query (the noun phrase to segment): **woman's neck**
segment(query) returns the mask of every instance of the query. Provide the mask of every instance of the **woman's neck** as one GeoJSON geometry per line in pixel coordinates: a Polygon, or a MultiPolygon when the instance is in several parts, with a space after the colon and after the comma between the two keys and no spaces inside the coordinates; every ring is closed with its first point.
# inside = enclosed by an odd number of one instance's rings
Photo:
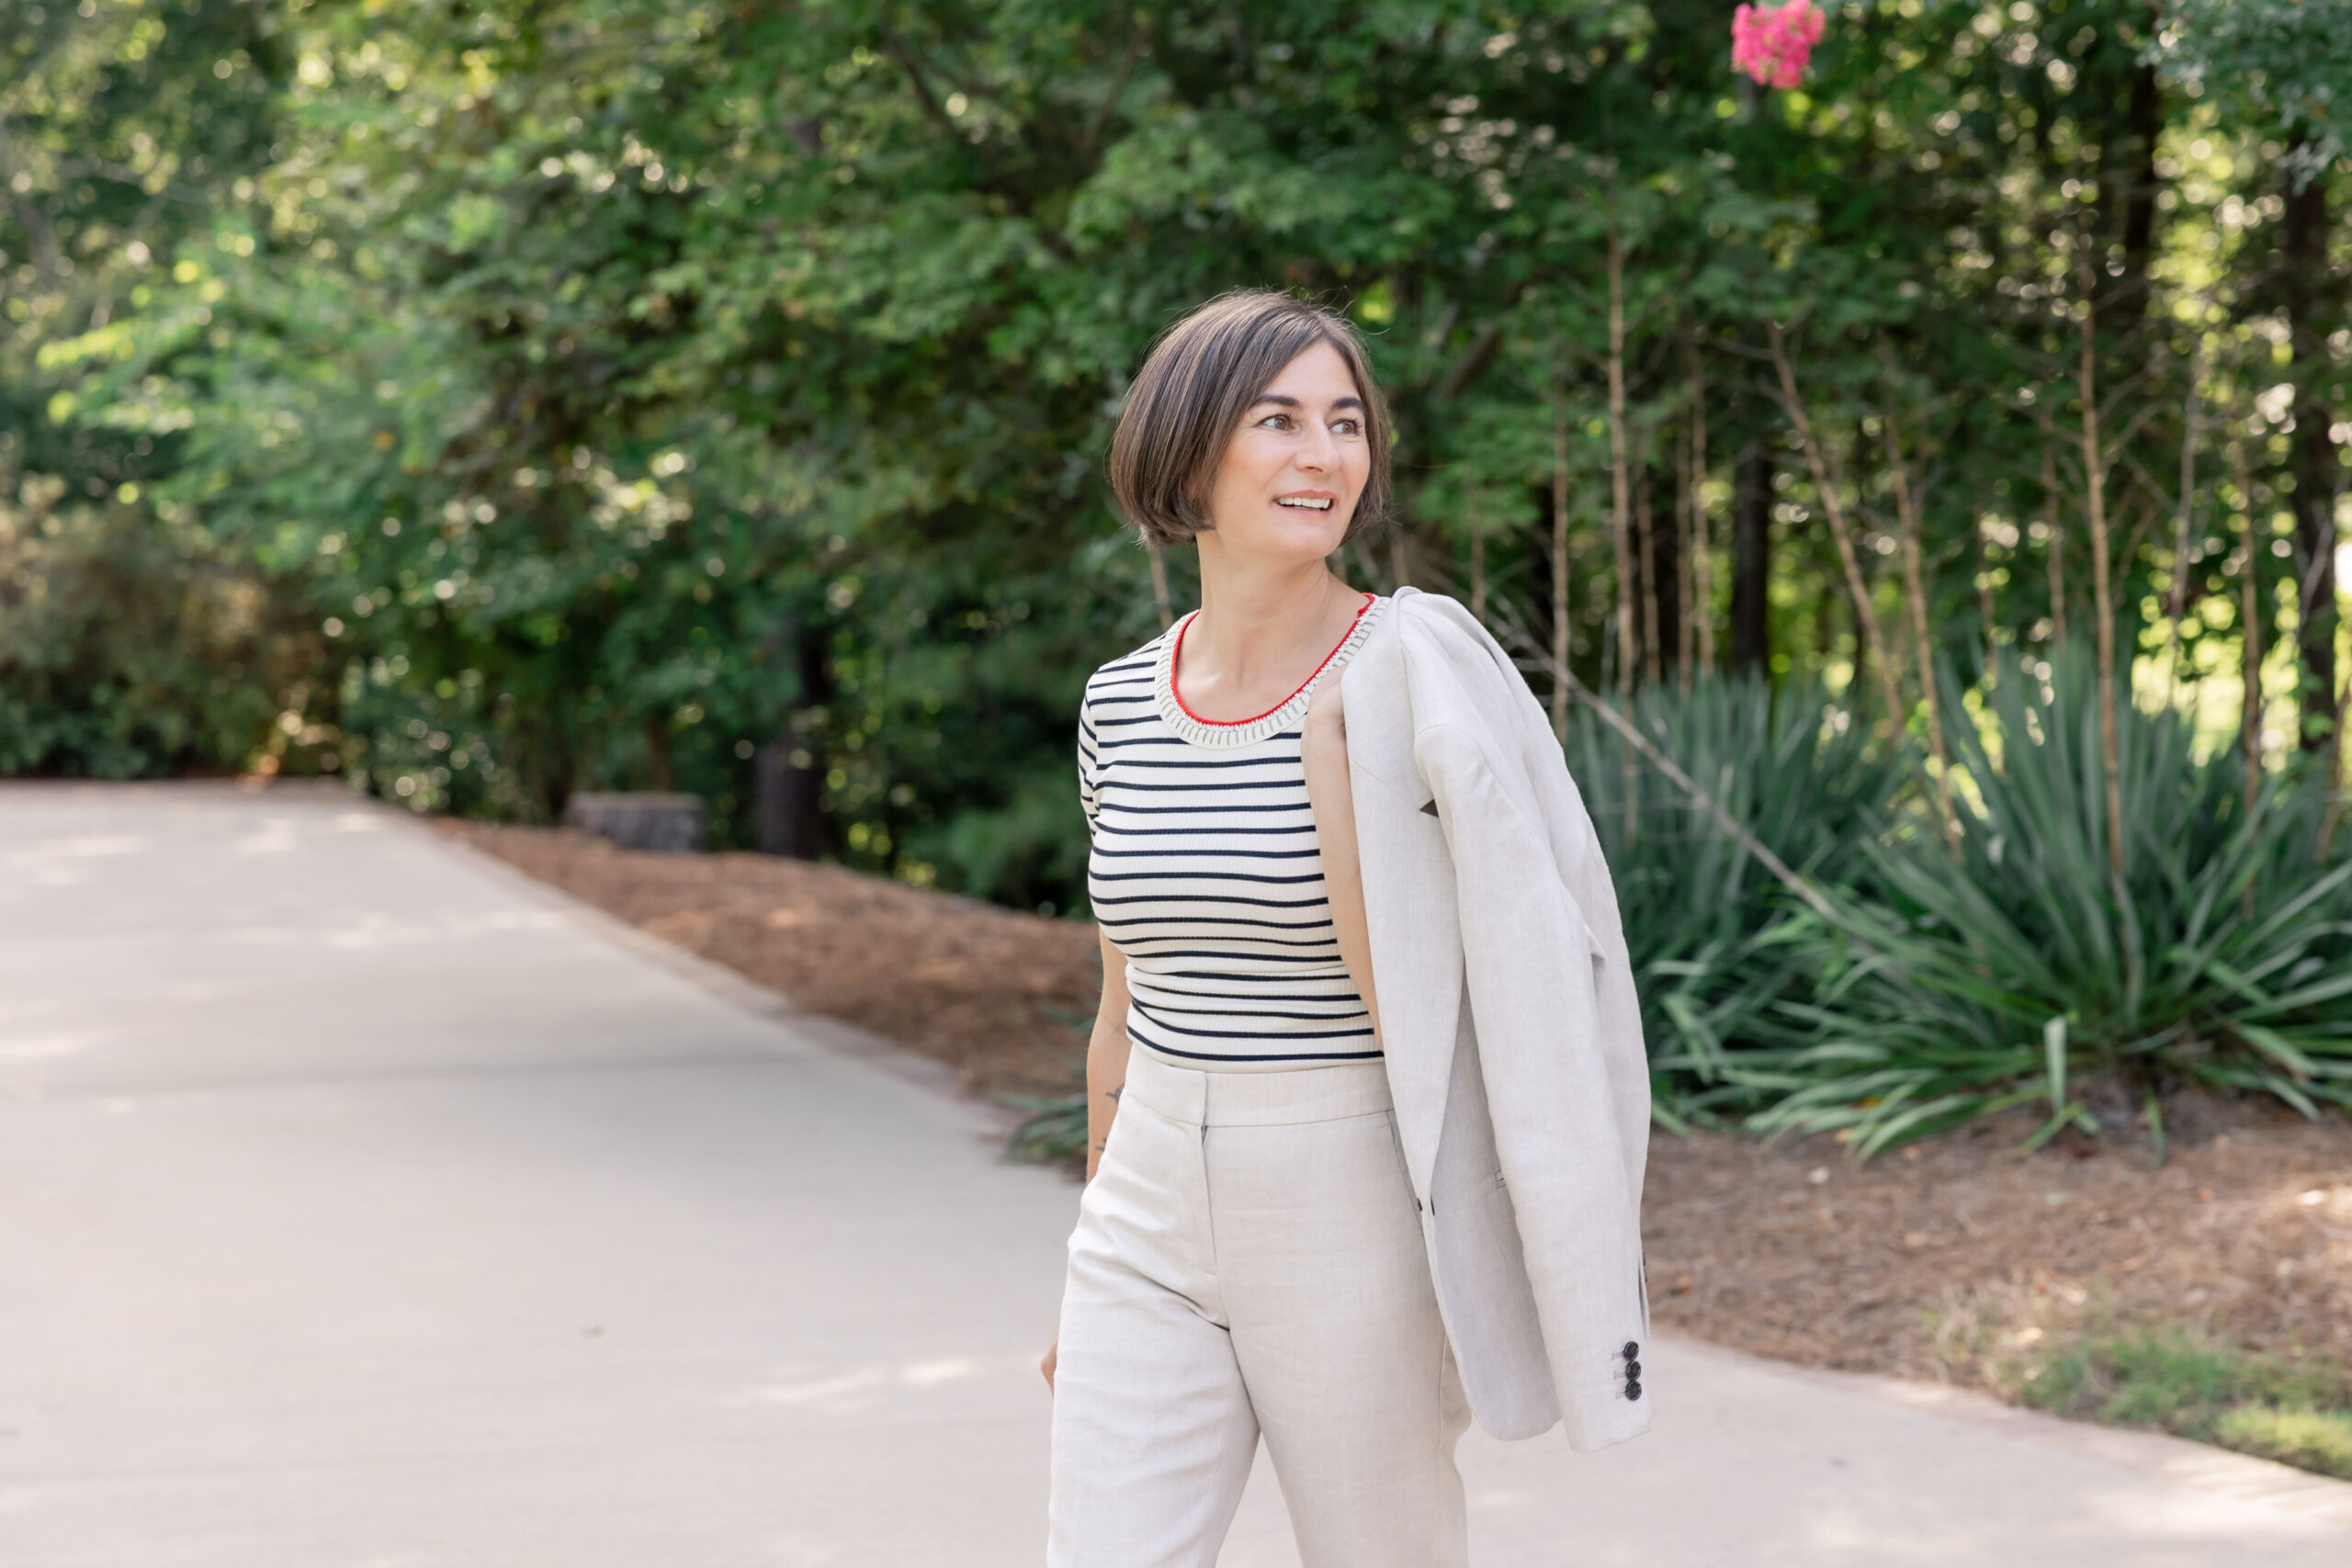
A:
{"type": "Polygon", "coordinates": [[[1227,721],[1253,716],[1279,704],[1313,674],[1355,618],[1364,597],[1336,576],[1323,560],[1267,566],[1227,559],[1210,536],[1201,541],[1202,608],[1185,629],[1175,679],[1186,705],[1205,718],[1227,721]]]}

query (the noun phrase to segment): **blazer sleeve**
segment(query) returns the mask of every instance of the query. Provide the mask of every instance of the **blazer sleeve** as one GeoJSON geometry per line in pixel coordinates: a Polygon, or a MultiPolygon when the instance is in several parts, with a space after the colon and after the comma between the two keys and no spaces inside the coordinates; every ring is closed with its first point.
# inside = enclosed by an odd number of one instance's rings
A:
{"type": "Polygon", "coordinates": [[[1595,976],[1600,1048],[1606,1066],[1629,1190],[1638,1214],[1652,1115],[1650,1069],[1634,973],[1610,868],[1549,718],[1508,654],[1462,605],[1441,595],[1415,594],[1411,601],[1421,624],[1450,645],[1449,667],[1462,673],[1464,701],[1479,712],[1507,773],[1523,784],[1539,819],[1539,840],[1548,845],[1552,861],[1600,954],[1595,976]]]}
{"type": "Polygon", "coordinates": [[[1549,837],[1535,800],[1499,772],[1476,732],[1464,727],[1439,726],[1423,730],[1415,744],[1454,866],[1466,989],[1502,1177],[1512,1197],[1526,1266],[1571,1445],[1580,1450],[1600,1447],[1647,1428],[1649,1405],[1623,1397],[1618,1349],[1646,1336],[1637,1201],[1620,1123],[1598,978],[1606,956],[1550,855],[1549,837]]]}
{"type": "Polygon", "coordinates": [[[1590,817],[1548,721],[1530,695],[1519,707],[1520,749],[1560,877],[1592,938],[1597,957],[1595,978],[1600,1046],[1607,1069],[1630,1190],[1638,1213],[1652,1118],[1652,1081],[1637,989],[1611,874],[1590,817]]]}

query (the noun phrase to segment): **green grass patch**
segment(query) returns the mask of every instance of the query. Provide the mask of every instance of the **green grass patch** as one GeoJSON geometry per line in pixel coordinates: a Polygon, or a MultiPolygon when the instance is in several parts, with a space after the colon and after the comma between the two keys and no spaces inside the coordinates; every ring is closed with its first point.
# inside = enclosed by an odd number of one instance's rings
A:
{"type": "Polygon", "coordinates": [[[1083,1090],[1062,1098],[1006,1094],[997,1096],[1000,1102],[1028,1113],[1009,1140],[1008,1153],[1016,1159],[1044,1162],[1083,1162],[1086,1156],[1088,1129],[1086,1100],[1083,1090]]]}
{"type": "Polygon", "coordinates": [[[2052,1413],[2121,1426],[2150,1427],[2341,1478],[2352,1480],[2352,1392],[2342,1368],[2244,1352],[2169,1330],[2087,1337],[2052,1356],[2023,1386],[2024,1402],[2052,1413]]]}
{"type": "Polygon", "coordinates": [[[2304,1407],[2278,1408],[2248,1404],[2227,1412],[2216,1425],[2216,1438],[2222,1445],[2340,1478],[2352,1479],[2352,1411],[2304,1407]]]}

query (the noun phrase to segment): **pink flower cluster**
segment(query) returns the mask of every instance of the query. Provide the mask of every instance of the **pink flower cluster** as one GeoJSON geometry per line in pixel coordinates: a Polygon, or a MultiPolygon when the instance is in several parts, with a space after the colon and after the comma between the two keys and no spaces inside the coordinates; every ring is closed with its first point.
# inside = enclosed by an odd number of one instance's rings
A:
{"type": "Polygon", "coordinates": [[[1808,0],[1789,0],[1781,6],[1741,4],[1736,11],[1733,23],[1733,62],[1736,69],[1745,71],[1758,83],[1786,90],[1798,85],[1826,24],[1825,15],[1808,0]]]}

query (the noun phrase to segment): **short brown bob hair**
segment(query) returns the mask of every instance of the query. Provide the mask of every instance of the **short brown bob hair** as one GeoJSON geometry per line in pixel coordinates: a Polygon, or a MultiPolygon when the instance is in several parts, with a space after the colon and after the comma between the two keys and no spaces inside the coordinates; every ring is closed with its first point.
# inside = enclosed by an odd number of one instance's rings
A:
{"type": "Polygon", "coordinates": [[[1273,289],[1245,289],[1222,294],[1179,321],[1158,337],[1131,387],[1112,442],[1108,474],[1119,507],[1148,541],[1164,546],[1183,543],[1213,526],[1207,507],[1217,469],[1242,418],[1285,366],[1318,343],[1329,344],[1344,361],[1363,401],[1371,468],[1344,537],[1351,540],[1381,520],[1389,497],[1391,427],[1387,409],[1371,375],[1363,342],[1351,322],[1321,306],[1273,289]]]}

